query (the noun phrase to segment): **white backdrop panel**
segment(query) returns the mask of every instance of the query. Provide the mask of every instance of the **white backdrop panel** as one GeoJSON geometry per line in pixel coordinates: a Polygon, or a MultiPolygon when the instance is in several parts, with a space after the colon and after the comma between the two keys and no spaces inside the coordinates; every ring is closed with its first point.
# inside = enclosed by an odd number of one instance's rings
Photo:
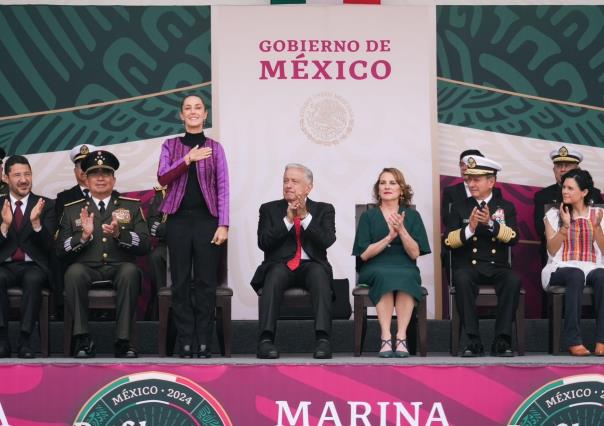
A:
{"type": "MultiPolygon", "coordinates": [[[[281,183],[284,164],[298,161],[311,168],[316,176],[311,199],[333,203],[336,210],[337,241],[327,252],[336,277],[346,277],[355,282],[354,260],[351,253],[355,230],[354,204],[372,202],[371,188],[381,168],[391,166],[399,167],[415,190],[414,202],[424,219],[430,241],[433,241],[432,206],[433,190],[430,110],[434,106],[435,11],[433,7],[224,7],[213,7],[212,23],[214,131],[226,148],[231,178],[231,225],[229,239],[229,281],[235,289],[233,316],[237,319],[257,318],[257,301],[249,283],[255,269],[262,259],[262,253],[257,247],[256,236],[259,204],[282,197],[281,183]],[[337,79],[338,72],[332,67],[328,78],[293,79],[292,62],[301,52],[262,52],[259,46],[262,40],[331,40],[358,41],[361,48],[355,52],[304,52],[303,60],[345,61],[344,79],[337,79]],[[391,72],[387,78],[352,78],[348,66],[359,60],[370,64],[381,60],[391,65],[391,72]],[[261,78],[263,60],[286,60],[284,79],[261,78]],[[389,51],[366,52],[366,40],[389,40],[389,51]],[[302,126],[308,102],[317,102],[314,118],[302,126]],[[325,144],[325,133],[327,129],[343,135],[337,143],[325,144]],[[303,129],[322,133],[309,137],[303,129]]],[[[419,261],[423,278],[430,291],[429,312],[433,312],[434,259],[430,254],[419,261]]],[[[311,77],[317,70],[310,65],[306,69],[311,77]]],[[[380,68],[381,76],[386,74],[385,65],[380,68]]]]}

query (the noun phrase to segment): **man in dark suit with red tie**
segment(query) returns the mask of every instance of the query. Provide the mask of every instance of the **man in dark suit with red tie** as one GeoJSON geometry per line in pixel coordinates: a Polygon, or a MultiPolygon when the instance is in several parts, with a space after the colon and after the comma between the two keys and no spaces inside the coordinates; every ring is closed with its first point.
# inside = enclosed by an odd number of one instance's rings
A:
{"type": "Polygon", "coordinates": [[[285,169],[283,180],[283,199],[263,204],[260,208],[258,230],[258,246],[264,253],[264,261],[257,269],[251,282],[252,287],[258,292],[261,288],[259,325],[260,335],[257,354],[258,358],[267,359],[279,358],[279,353],[274,343],[276,323],[280,310],[280,303],[284,292],[288,287],[297,286],[305,288],[311,292],[315,324],[316,347],[314,357],[320,359],[331,358],[332,354],[330,345],[332,288],[333,272],[327,258],[327,250],[335,241],[335,210],[331,204],[313,201],[307,198],[313,186],[313,174],[308,168],[300,164],[288,164],[285,169]]]}
{"type": "Polygon", "coordinates": [[[2,222],[0,226],[0,286],[0,358],[10,356],[11,350],[8,338],[8,301],[7,288],[19,285],[23,291],[21,311],[21,322],[18,352],[19,358],[33,358],[35,355],[30,343],[30,337],[39,314],[42,287],[48,285],[50,275],[49,264],[49,257],[54,245],[53,235],[56,225],[53,201],[36,195],[31,192],[32,184],[32,172],[28,160],[22,156],[16,155],[10,157],[5,164],[4,171],[9,190],[8,196],[1,196],[0,201],[2,222]]]}

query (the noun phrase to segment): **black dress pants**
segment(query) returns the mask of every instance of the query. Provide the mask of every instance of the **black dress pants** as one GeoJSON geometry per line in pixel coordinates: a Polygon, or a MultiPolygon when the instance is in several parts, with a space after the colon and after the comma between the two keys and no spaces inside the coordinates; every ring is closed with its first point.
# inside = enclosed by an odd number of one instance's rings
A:
{"type": "Polygon", "coordinates": [[[20,286],[23,292],[21,308],[21,322],[20,331],[24,333],[31,334],[38,319],[39,315],[41,300],[41,291],[48,281],[47,275],[40,266],[33,262],[7,262],[0,265],[0,329],[4,328],[8,328],[9,303],[7,291],[9,287],[20,286]]]}
{"type": "Polygon", "coordinates": [[[509,268],[489,264],[487,265],[479,265],[473,268],[456,269],[453,273],[453,282],[456,289],[455,299],[465,333],[472,336],[479,336],[479,320],[475,301],[477,296],[480,285],[494,285],[498,303],[496,311],[495,337],[502,336],[510,337],[512,333],[512,324],[518,304],[521,282],[515,273],[509,268]]]}
{"type": "Polygon", "coordinates": [[[151,287],[151,296],[149,300],[145,315],[145,320],[158,320],[158,290],[161,288],[166,286],[167,280],[167,248],[165,242],[160,242],[148,256],[151,287]]]}
{"type": "Polygon", "coordinates": [[[328,272],[319,263],[307,260],[302,260],[301,264],[295,271],[291,271],[285,263],[277,263],[269,267],[266,273],[262,293],[260,300],[259,325],[260,333],[269,332],[275,335],[277,321],[284,291],[289,288],[295,286],[306,288],[311,294],[313,311],[315,319],[315,331],[324,332],[329,335],[331,331],[331,307],[332,297],[331,282],[328,272]]]}
{"type": "Polygon", "coordinates": [[[204,344],[210,346],[213,331],[218,273],[219,260],[224,247],[210,243],[218,226],[218,219],[201,217],[196,211],[182,211],[169,216],[166,225],[166,240],[169,254],[170,270],[172,282],[172,311],[180,345],[204,344]]]}
{"type": "Polygon", "coordinates": [[[599,268],[591,271],[586,278],[582,269],[568,267],[559,268],[551,275],[549,284],[555,286],[562,286],[566,287],[564,312],[565,317],[563,335],[564,342],[568,346],[573,346],[582,344],[580,323],[581,317],[582,298],[584,285],[592,286],[594,291],[594,307],[596,315],[596,342],[600,342],[604,343],[604,269],[599,268]]]}

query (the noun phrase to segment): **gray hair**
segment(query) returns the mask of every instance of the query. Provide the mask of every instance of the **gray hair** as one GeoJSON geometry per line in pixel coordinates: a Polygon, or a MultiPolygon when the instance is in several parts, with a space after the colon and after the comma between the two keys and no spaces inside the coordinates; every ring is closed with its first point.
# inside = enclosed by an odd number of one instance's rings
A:
{"type": "Polygon", "coordinates": [[[308,182],[312,184],[313,182],[313,174],[311,170],[307,167],[301,164],[297,163],[290,163],[285,166],[285,170],[284,173],[289,169],[299,169],[303,171],[306,178],[308,182]]]}

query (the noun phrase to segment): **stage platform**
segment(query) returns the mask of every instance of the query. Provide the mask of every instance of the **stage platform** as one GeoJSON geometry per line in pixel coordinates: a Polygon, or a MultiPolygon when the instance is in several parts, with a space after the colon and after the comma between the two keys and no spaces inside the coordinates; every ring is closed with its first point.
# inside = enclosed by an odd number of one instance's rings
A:
{"type": "MultiPolygon", "coordinates": [[[[547,354],[547,322],[540,320],[527,323],[527,355],[510,358],[485,357],[473,358],[452,357],[448,354],[449,326],[448,321],[430,321],[428,356],[399,359],[377,358],[377,323],[370,319],[365,352],[360,358],[352,356],[352,321],[334,321],[334,358],[327,360],[312,359],[313,338],[312,321],[282,321],[279,326],[278,345],[283,354],[277,360],[260,360],[255,357],[256,321],[234,321],[233,357],[225,358],[216,353],[209,359],[158,358],[157,353],[157,323],[141,322],[138,329],[141,357],[133,360],[118,360],[110,356],[113,322],[92,323],[92,332],[102,352],[96,358],[81,360],[62,357],[62,323],[54,322],[51,327],[52,357],[21,360],[16,358],[0,359],[0,426],[101,426],[242,425],[246,426],[375,425],[433,425],[481,426],[500,425],[604,425],[604,359],[596,357],[577,358],[564,355],[554,356],[547,354]]],[[[481,321],[484,344],[490,344],[492,320],[481,321]]],[[[585,336],[593,335],[593,324],[585,321],[585,336]]],[[[16,327],[16,323],[11,325],[12,338],[16,327]]]]}
{"type": "MultiPolygon", "coordinates": [[[[310,353],[314,348],[314,340],[313,321],[307,319],[279,321],[276,339],[276,343],[282,354],[310,353]]],[[[237,320],[232,322],[232,354],[255,354],[258,334],[257,321],[249,320],[237,320]]],[[[529,355],[533,353],[544,353],[549,352],[548,321],[541,319],[530,319],[525,322],[526,336],[526,351],[529,355]]],[[[450,345],[450,320],[428,320],[428,356],[438,353],[448,353],[450,345]]],[[[144,357],[158,355],[158,323],[154,321],[138,321],[137,327],[136,347],[144,357]]],[[[353,320],[334,320],[332,332],[332,349],[336,355],[353,355],[353,320]]],[[[99,354],[111,354],[113,350],[115,324],[111,321],[90,322],[91,332],[99,354]]],[[[53,357],[60,356],[63,352],[63,322],[50,322],[50,352],[53,357]]],[[[379,327],[376,319],[369,319],[364,347],[368,354],[377,352],[379,345],[379,327]]],[[[481,319],[480,324],[481,335],[485,350],[489,350],[493,339],[494,319],[481,319]]],[[[582,322],[582,328],[585,344],[593,346],[595,333],[595,320],[585,318],[582,322]]],[[[11,321],[9,330],[13,349],[17,347],[18,335],[18,323],[11,321]]],[[[34,336],[34,347],[39,349],[37,336],[34,336]]],[[[213,353],[219,351],[214,337],[213,353]]],[[[462,338],[461,349],[465,343],[462,338]]]]}

